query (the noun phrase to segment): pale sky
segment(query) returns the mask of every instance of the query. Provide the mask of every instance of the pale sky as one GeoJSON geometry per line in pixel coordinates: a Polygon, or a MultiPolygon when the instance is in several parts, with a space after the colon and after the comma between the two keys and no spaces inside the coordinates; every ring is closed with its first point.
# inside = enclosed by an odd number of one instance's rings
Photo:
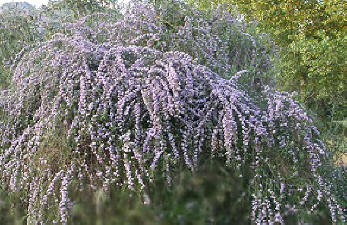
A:
{"type": "Polygon", "coordinates": [[[0,0],[0,5],[4,4],[2,3],[13,2],[27,2],[34,6],[39,7],[43,4],[47,4],[48,2],[48,0],[0,0]]]}

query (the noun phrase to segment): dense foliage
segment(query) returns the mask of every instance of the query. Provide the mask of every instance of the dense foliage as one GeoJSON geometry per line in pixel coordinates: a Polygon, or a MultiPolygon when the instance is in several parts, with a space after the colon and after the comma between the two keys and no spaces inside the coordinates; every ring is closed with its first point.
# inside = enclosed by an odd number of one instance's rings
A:
{"type": "MultiPolygon", "coordinates": [[[[292,94],[277,91],[272,88],[268,73],[272,66],[266,36],[254,36],[241,20],[221,8],[207,12],[195,10],[180,2],[171,1],[158,4],[135,3],[122,16],[102,9],[102,3],[94,11],[72,10],[71,17],[79,19],[74,22],[67,17],[50,30],[46,26],[34,44],[24,49],[11,64],[11,85],[0,91],[0,180],[2,189],[15,195],[27,209],[28,223],[67,223],[75,219],[78,192],[109,191],[116,187],[135,193],[140,200],[150,205],[159,201],[155,197],[153,187],[157,182],[164,179],[168,186],[177,187],[177,172],[183,169],[196,173],[211,162],[224,162],[233,180],[243,184],[234,189],[238,196],[230,199],[243,202],[245,211],[250,213],[243,220],[259,224],[288,222],[289,216],[316,213],[322,208],[329,209],[332,222],[343,220],[340,196],[336,194],[337,184],[321,174],[330,172],[324,166],[328,158],[328,153],[312,120],[298,103],[294,101],[292,94]]],[[[219,218],[231,222],[232,218],[219,218]]]]}
{"type": "Polygon", "coordinates": [[[346,115],[346,70],[345,54],[346,50],[345,39],[346,34],[345,27],[345,6],[344,2],[339,0],[317,1],[286,0],[284,1],[262,0],[215,0],[211,1],[199,0],[193,0],[189,2],[197,3],[202,7],[207,8],[211,7],[211,2],[216,4],[221,3],[228,3],[231,10],[237,10],[243,14],[248,21],[257,21],[259,30],[265,32],[272,34],[272,37],[281,50],[280,61],[277,65],[279,68],[278,78],[282,87],[288,90],[297,90],[305,103],[324,117],[331,117],[335,119],[343,119],[346,115]]]}
{"type": "Polygon", "coordinates": [[[10,73],[8,68],[11,63],[15,58],[18,53],[24,48],[34,42],[36,39],[38,32],[35,26],[33,17],[32,16],[32,12],[21,13],[11,9],[4,12],[0,13],[0,70],[0,88],[8,85],[8,78],[10,73]]]}

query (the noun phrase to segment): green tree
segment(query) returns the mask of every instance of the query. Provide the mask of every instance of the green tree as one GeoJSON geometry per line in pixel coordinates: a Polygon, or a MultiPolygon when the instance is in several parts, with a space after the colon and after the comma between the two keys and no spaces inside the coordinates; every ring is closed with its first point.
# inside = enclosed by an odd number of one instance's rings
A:
{"type": "Polygon", "coordinates": [[[335,0],[327,0],[323,1],[311,0],[225,0],[188,0],[192,3],[196,4],[200,7],[205,8],[214,7],[218,4],[224,4],[231,10],[236,10],[243,14],[247,21],[257,21],[259,32],[266,32],[270,34],[280,49],[279,63],[277,65],[279,82],[280,86],[287,90],[298,91],[302,100],[312,109],[316,109],[321,115],[342,118],[346,115],[346,110],[343,106],[347,104],[346,99],[346,63],[345,59],[346,45],[346,33],[345,29],[346,24],[345,13],[346,6],[343,1],[335,0]]]}

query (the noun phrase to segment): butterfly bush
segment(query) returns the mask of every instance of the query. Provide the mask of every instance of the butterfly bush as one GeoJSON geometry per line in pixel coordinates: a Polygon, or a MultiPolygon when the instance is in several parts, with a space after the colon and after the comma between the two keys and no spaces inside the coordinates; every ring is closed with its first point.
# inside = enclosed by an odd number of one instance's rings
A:
{"type": "Polygon", "coordinates": [[[28,206],[28,219],[33,223],[57,223],[66,224],[74,204],[71,194],[73,190],[93,189],[102,188],[106,191],[113,186],[123,187],[142,193],[145,202],[151,202],[146,193],[148,185],[158,176],[165,176],[169,185],[176,169],[181,166],[189,168],[192,172],[196,171],[203,160],[221,159],[240,176],[249,176],[251,199],[251,220],[257,224],[284,223],[284,216],[306,209],[313,211],[321,204],[329,206],[332,221],[336,221],[342,210],[331,191],[331,184],[323,179],[319,173],[326,151],[318,132],[305,112],[293,99],[292,94],[275,91],[268,87],[261,92],[262,102],[255,101],[237,82],[243,71],[229,79],[225,79],[237,59],[230,56],[218,32],[218,23],[230,28],[235,22],[226,12],[220,11],[212,18],[212,23],[201,18],[184,17],[184,24],[175,31],[169,31],[167,25],[158,21],[161,11],[148,4],[139,4],[133,6],[122,20],[115,21],[110,15],[100,14],[85,17],[74,23],[65,23],[65,33],[56,33],[51,39],[24,53],[13,67],[13,88],[0,91],[0,183],[10,191],[28,193],[22,199],[28,206]],[[57,215],[50,215],[48,210],[58,210],[57,215]],[[294,177],[302,182],[294,182],[294,177]]]}
{"type": "MultiPolygon", "coordinates": [[[[265,72],[271,65],[270,56],[262,42],[268,37],[264,36],[255,37],[248,33],[247,25],[220,7],[209,13],[193,9],[185,4],[180,3],[177,1],[172,1],[165,6],[165,4],[155,7],[150,4],[140,4],[136,3],[125,12],[123,18],[116,22],[103,21],[99,18],[96,24],[98,32],[89,33],[90,26],[84,26],[87,24],[81,24],[77,29],[86,34],[93,36],[99,40],[106,40],[113,44],[126,46],[130,45],[145,46],[164,52],[171,51],[179,51],[184,52],[197,59],[200,64],[207,65],[212,71],[216,72],[221,76],[229,77],[238,71],[250,66],[259,72],[265,72]]],[[[87,17],[85,21],[91,21],[92,19],[87,17]]]]}

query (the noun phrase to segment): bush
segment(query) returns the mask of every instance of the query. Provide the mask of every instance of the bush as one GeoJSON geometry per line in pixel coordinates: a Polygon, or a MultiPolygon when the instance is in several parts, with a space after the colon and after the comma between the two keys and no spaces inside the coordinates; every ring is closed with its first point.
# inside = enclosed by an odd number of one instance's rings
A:
{"type": "MultiPolygon", "coordinates": [[[[171,181],[178,169],[185,168],[196,174],[200,166],[211,160],[222,160],[249,189],[245,192],[250,203],[251,221],[255,223],[276,222],[283,223],[288,215],[300,215],[324,207],[330,209],[332,221],[337,221],[338,215],[343,216],[329,180],[324,180],[320,174],[326,155],[325,147],[319,137],[319,133],[306,113],[293,99],[291,94],[279,92],[267,87],[260,87],[256,98],[251,96],[238,81],[244,70],[229,78],[231,68],[236,69],[250,62],[259,62],[251,66],[262,75],[266,69],[262,63],[268,55],[253,55],[255,47],[250,47],[251,52],[244,52],[245,56],[239,65],[233,66],[240,56],[230,46],[232,32],[238,32],[241,40],[253,38],[234,26],[238,23],[228,12],[221,10],[212,13],[211,17],[189,14],[176,19],[170,15],[171,20],[166,19],[167,4],[156,9],[152,4],[142,4],[133,5],[122,19],[103,13],[88,15],[76,22],[63,24],[64,33],[54,34],[50,40],[40,43],[22,56],[13,66],[13,88],[0,92],[0,108],[3,114],[0,126],[0,173],[1,183],[7,191],[24,193],[21,199],[28,206],[28,223],[53,222],[68,223],[74,203],[72,192],[102,189],[106,191],[115,186],[139,193],[145,204],[150,202],[150,185],[163,176],[169,185],[176,185],[171,181]]],[[[177,2],[176,10],[187,6],[177,2]]]]}
{"type": "Polygon", "coordinates": [[[28,50],[32,48],[37,44],[43,41],[49,40],[56,33],[64,33],[65,31],[61,25],[65,23],[77,20],[82,17],[92,13],[103,12],[113,13],[116,17],[118,14],[118,8],[107,8],[104,6],[111,6],[112,0],[92,1],[83,0],[79,1],[73,1],[65,0],[63,1],[55,1],[49,2],[48,6],[44,6],[39,9],[23,10],[19,7],[5,7],[0,13],[0,68],[0,89],[8,86],[10,82],[11,76],[10,65],[17,63],[16,61],[28,50]]]}

